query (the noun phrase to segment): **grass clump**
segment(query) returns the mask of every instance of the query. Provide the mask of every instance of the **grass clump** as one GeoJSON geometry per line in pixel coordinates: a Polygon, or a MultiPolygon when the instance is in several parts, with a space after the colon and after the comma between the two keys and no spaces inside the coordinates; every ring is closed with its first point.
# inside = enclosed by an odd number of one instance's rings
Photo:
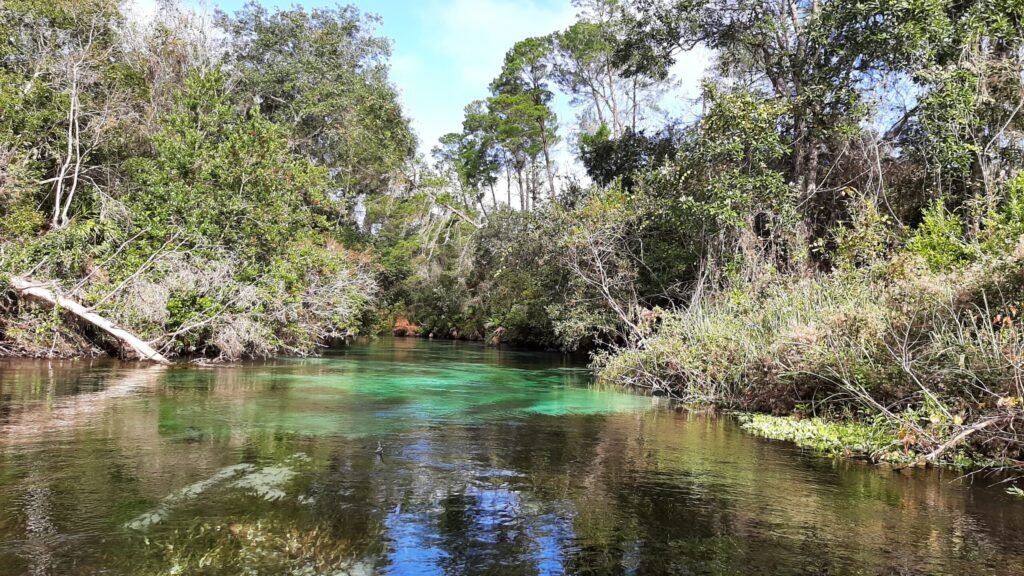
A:
{"type": "Polygon", "coordinates": [[[642,344],[598,360],[600,377],[684,400],[767,414],[863,414],[858,418],[847,418],[833,430],[814,418],[784,424],[768,419],[748,420],[747,427],[770,436],[794,440],[828,452],[842,449],[876,455],[892,447],[885,434],[876,438],[856,431],[877,428],[877,417],[899,432],[904,448],[933,461],[977,461],[985,457],[1012,464],[1024,454],[1020,437],[1012,431],[1022,420],[1024,338],[1017,320],[1024,278],[1024,263],[1018,254],[993,255],[968,265],[937,270],[911,253],[860,268],[838,269],[832,273],[800,277],[780,275],[721,291],[686,309],[664,314],[660,330],[642,344]]]}

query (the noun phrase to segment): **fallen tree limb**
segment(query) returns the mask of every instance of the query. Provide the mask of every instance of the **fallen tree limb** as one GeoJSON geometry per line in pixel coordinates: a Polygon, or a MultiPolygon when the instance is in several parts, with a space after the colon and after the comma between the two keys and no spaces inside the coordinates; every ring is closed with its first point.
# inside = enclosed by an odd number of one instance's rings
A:
{"type": "Polygon", "coordinates": [[[993,417],[981,421],[971,426],[966,428],[950,440],[943,444],[933,451],[925,456],[926,460],[933,461],[943,454],[947,450],[955,446],[971,435],[1001,420],[1001,417],[993,417]]]}
{"type": "Polygon", "coordinates": [[[10,277],[10,284],[19,297],[32,299],[50,306],[62,309],[103,331],[111,336],[142,360],[168,365],[170,361],[147,343],[140,338],[118,326],[113,322],[97,314],[81,304],[73,300],[56,293],[44,284],[21,277],[10,277]]]}

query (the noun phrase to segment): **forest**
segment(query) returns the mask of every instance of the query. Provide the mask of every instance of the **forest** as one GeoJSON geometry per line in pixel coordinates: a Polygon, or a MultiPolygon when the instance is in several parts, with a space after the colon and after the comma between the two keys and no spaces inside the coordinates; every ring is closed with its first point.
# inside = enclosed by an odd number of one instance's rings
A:
{"type": "Polygon", "coordinates": [[[511,45],[483,100],[466,103],[464,121],[422,153],[389,74],[391,42],[377,34],[378,19],[355,8],[270,10],[255,3],[208,21],[170,0],[162,3],[157,21],[139,26],[112,0],[0,0],[0,277],[8,287],[0,300],[0,353],[50,357],[126,353],[122,341],[26,294],[25,286],[42,286],[131,332],[165,357],[227,360],[308,354],[352,336],[394,333],[586,352],[602,380],[698,405],[801,418],[786,423],[749,417],[768,434],[798,436],[823,421],[870,422],[874,428],[828,431],[877,459],[971,460],[1019,466],[1024,454],[1024,206],[1024,2],[1008,0],[573,0],[578,16],[572,26],[511,45]],[[699,46],[713,54],[693,115],[679,114],[678,58],[699,46]],[[899,439],[901,450],[876,450],[876,429],[899,439]],[[559,117],[557,99],[567,99],[575,117],[559,117]]]}

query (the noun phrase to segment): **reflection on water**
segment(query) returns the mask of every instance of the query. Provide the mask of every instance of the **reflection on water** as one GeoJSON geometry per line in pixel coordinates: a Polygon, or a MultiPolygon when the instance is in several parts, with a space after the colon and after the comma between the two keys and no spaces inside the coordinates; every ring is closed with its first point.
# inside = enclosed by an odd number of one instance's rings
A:
{"type": "Polygon", "coordinates": [[[682,414],[647,398],[588,387],[589,373],[557,356],[489,350],[471,345],[417,340],[387,340],[337,351],[318,359],[269,361],[236,367],[163,369],[97,361],[57,362],[10,361],[0,364],[0,574],[36,574],[1024,574],[1024,502],[980,482],[971,486],[945,471],[895,471],[826,459],[740,433],[728,419],[682,414]]]}

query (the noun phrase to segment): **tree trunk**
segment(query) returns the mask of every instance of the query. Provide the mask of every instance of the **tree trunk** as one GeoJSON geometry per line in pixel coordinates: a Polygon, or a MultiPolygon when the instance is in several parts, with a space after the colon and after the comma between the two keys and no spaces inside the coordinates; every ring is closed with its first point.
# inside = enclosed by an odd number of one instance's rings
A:
{"type": "Polygon", "coordinates": [[[637,132],[638,116],[638,110],[639,106],[638,99],[638,80],[635,76],[632,80],[632,122],[631,129],[634,134],[637,132]]]}
{"type": "Polygon", "coordinates": [[[528,199],[528,192],[524,181],[523,168],[518,167],[516,168],[517,176],[517,180],[519,188],[520,202],[520,208],[522,212],[526,212],[529,210],[528,199]]]}
{"type": "Polygon", "coordinates": [[[512,210],[512,193],[511,195],[512,180],[511,169],[507,155],[504,160],[506,175],[506,184],[507,206],[509,210],[512,210]]]}
{"type": "Polygon", "coordinates": [[[539,127],[541,131],[541,138],[545,163],[546,173],[549,185],[550,197],[553,202],[556,197],[556,188],[552,163],[550,155],[550,144],[547,137],[546,124],[542,118],[539,123],[539,127]]]}
{"type": "Polygon", "coordinates": [[[617,138],[621,137],[623,131],[621,114],[615,93],[615,86],[613,74],[610,65],[606,67],[606,72],[609,88],[609,102],[611,109],[611,113],[613,125],[613,136],[617,138]]]}
{"type": "Polygon", "coordinates": [[[10,277],[10,283],[19,297],[31,299],[41,302],[50,306],[63,309],[80,319],[100,329],[116,339],[125,347],[133,352],[139,359],[169,365],[170,361],[140,338],[118,326],[113,322],[93,312],[88,308],[75,301],[62,296],[49,289],[43,284],[20,277],[10,277]]]}

